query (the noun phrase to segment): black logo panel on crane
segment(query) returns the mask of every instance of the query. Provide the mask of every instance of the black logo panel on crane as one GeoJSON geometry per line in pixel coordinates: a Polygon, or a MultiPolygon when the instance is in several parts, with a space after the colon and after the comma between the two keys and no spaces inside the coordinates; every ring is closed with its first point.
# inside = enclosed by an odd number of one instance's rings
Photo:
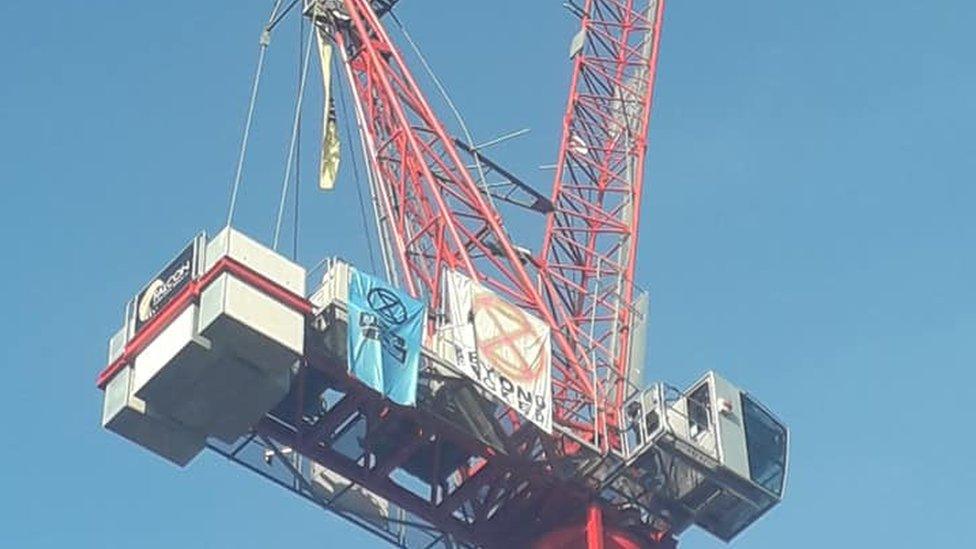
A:
{"type": "Polygon", "coordinates": [[[135,331],[137,332],[147,323],[151,320],[187,286],[193,277],[196,245],[195,241],[186,248],[145,287],[136,297],[135,320],[135,331]]]}

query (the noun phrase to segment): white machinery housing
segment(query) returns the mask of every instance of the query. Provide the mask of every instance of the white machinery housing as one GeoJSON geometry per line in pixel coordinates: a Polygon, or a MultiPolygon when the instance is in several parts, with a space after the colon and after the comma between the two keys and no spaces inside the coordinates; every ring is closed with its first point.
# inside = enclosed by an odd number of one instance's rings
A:
{"type": "Polygon", "coordinates": [[[625,436],[630,442],[628,464],[609,485],[614,497],[622,503],[626,502],[668,524],[668,530],[680,532],[694,523],[727,542],[782,500],[787,473],[788,433],[785,425],[752,396],[734,386],[714,372],[709,372],[688,390],[683,393],[663,384],[656,384],[625,405],[624,410],[631,426],[625,436]]]}
{"type": "Polygon", "coordinates": [[[199,453],[209,436],[230,443],[241,437],[287,394],[296,363],[304,350],[304,315],[294,304],[303,302],[306,270],[229,227],[208,242],[200,236],[127,306],[124,328],[110,341],[110,365],[119,365],[107,381],[102,425],[183,467],[199,453]]]}

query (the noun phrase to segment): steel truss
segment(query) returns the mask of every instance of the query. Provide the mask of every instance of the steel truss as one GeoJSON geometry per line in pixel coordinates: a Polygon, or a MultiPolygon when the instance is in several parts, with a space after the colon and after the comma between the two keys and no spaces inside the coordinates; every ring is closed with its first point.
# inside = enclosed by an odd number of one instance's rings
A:
{"type": "MultiPolygon", "coordinates": [[[[523,546],[566,526],[566,520],[585,520],[585,510],[624,466],[624,429],[619,412],[629,395],[627,384],[635,329],[643,314],[635,304],[634,265],[649,117],[664,0],[588,0],[579,11],[583,26],[574,43],[574,69],[552,197],[549,201],[448,133],[434,113],[379,18],[393,3],[364,0],[308,0],[305,11],[338,47],[352,95],[385,255],[392,266],[390,279],[429,304],[436,317],[444,301],[442,277],[447,269],[460,271],[547,322],[552,330],[555,437],[544,434],[499,403],[485,408],[483,394],[464,405],[440,402],[446,385],[458,394],[478,388],[432,356],[424,355],[421,390],[428,393],[414,410],[393,406],[348,377],[344,352],[319,348],[310,340],[298,383],[316,387],[311,396],[294,389],[284,407],[263,420],[249,444],[259,444],[285,464],[284,449],[335,472],[394,504],[409,518],[379,535],[400,545],[407,530],[432,545],[523,546]],[[494,203],[495,198],[521,205],[549,216],[542,251],[538,258],[515,246],[494,203]],[[504,181],[497,186],[472,176],[463,160],[472,158],[504,181]],[[468,427],[458,417],[464,411],[480,410],[468,427]],[[322,408],[308,411],[317,398],[322,408]]],[[[600,505],[602,521],[631,528],[650,547],[664,535],[605,501],[600,505]]],[[[290,467],[294,487],[307,498],[310,489],[300,467],[290,467]]],[[[341,319],[318,316],[315,329],[336,329],[341,319]]]]}
{"type": "Polygon", "coordinates": [[[376,7],[366,0],[341,0],[341,10],[319,10],[316,19],[343,50],[378,205],[387,254],[398,264],[398,280],[411,294],[425,298],[436,311],[442,300],[441,278],[446,268],[462,271],[545,320],[552,328],[555,342],[553,355],[555,423],[578,442],[604,451],[619,450],[619,441],[611,434],[619,426],[619,409],[630,393],[628,381],[632,351],[643,314],[635,304],[634,271],[648,127],[664,5],[664,0],[589,0],[578,10],[583,26],[574,42],[572,87],[566,111],[552,200],[543,202],[509,176],[507,186],[530,198],[516,201],[550,211],[541,258],[533,258],[513,244],[491,199],[498,191],[474,180],[460,156],[473,151],[458,145],[439,122],[379,19],[376,7]]]}
{"type": "MultiPolygon", "coordinates": [[[[573,326],[575,339],[594,356],[602,422],[610,427],[620,427],[619,411],[629,394],[630,358],[635,339],[644,335],[635,332],[635,326],[643,325],[636,299],[634,276],[647,138],[665,0],[586,0],[583,8],[574,8],[583,25],[573,42],[573,75],[564,121],[552,199],[555,210],[548,223],[543,250],[544,270],[555,290],[545,295],[554,310],[566,309],[570,316],[564,323],[573,326]]],[[[611,436],[607,440],[615,449],[620,442],[611,436]]]]}
{"type": "MultiPolygon", "coordinates": [[[[526,547],[584,517],[594,498],[593,490],[621,470],[619,460],[595,454],[568,456],[555,440],[530,424],[512,423],[506,406],[484,397],[453,367],[426,351],[422,355],[418,405],[414,409],[395,406],[347,374],[345,306],[333,303],[309,320],[306,356],[288,397],[260,422],[252,434],[233,446],[211,443],[210,448],[222,456],[369,531],[390,544],[403,547],[526,547]],[[315,462],[392,504],[383,525],[340,507],[344,491],[326,496],[315,489],[312,467],[315,462]]],[[[638,521],[627,524],[630,531],[652,548],[661,535],[638,521]]],[[[622,524],[627,521],[617,508],[601,506],[607,524],[622,524]]]]}
{"type": "Polygon", "coordinates": [[[442,303],[442,277],[446,269],[461,271],[547,322],[553,328],[554,352],[555,424],[580,443],[594,447],[606,444],[598,423],[595,369],[570,314],[562,304],[542,297],[557,292],[548,277],[533,273],[537,262],[514,246],[489,198],[489,191],[475,181],[463,163],[457,145],[438,120],[370,4],[365,0],[342,0],[342,12],[319,10],[315,18],[321,27],[331,33],[344,56],[380,212],[382,238],[398,266],[397,281],[413,295],[425,299],[435,311],[442,303]]]}

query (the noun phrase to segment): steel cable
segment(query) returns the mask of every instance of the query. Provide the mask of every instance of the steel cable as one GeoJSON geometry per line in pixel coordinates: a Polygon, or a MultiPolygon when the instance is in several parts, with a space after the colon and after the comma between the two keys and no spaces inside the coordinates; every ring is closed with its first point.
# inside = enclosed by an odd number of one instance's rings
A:
{"type": "Polygon", "coordinates": [[[242,179],[243,169],[259,90],[267,51],[270,44],[271,30],[283,0],[275,0],[268,23],[262,31],[259,41],[259,57],[253,80],[251,92],[237,165],[234,181],[232,187],[226,225],[231,226],[235,212],[237,199],[242,179]]]}
{"type": "Polygon", "coordinates": [[[277,251],[279,242],[281,227],[291,174],[294,161],[304,96],[308,73],[312,48],[315,28],[313,24],[310,30],[308,41],[305,52],[294,117],[285,171],[275,225],[272,248],[277,251]]]}

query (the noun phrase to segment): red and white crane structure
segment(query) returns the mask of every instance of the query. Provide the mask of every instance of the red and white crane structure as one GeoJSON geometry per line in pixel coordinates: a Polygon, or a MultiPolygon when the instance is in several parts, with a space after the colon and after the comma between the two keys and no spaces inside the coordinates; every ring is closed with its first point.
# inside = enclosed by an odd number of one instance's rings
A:
{"type": "Polygon", "coordinates": [[[545,324],[551,337],[552,432],[542,429],[462,375],[442,356],[426,348],[421,359],[420,392],[416,407],[395,406],[351,376],[345,359],[349,308],[334,276],[312,297],[288,273],[292,268],[228,228],[208,244],[202,236],[170,266],[128,307],[126,323],[111,345],[109,366],[98,379],[106,391],[105,426],[183,465],[206,444],[210,449],[370,531],[391,544],[406,547],[674,547],[677,534],[695,524],[728,541],[781,500],[786,473],[787,430],[762,405],[712,372],[684,393],[666,385],[640,386],[647,302],[635,279],[648,135],[665,0],[586,0],[566,5],[582,22],[571,44],[572,75],[550,198],[528,187],[473,146],[449,133],[434,111],[382,21],[398,0],[302,0],[303,11],[322,40],[336,49],[351,94],[388,281],[427,305],[425,346],[437,336],[449,299],[447,273],[459,273],[545,324]],[[190,406],[171,387],[202,387],[214,364],[223,364],[225,378],[257,380],[249,406],[237,406],[233,393],[214,405],[208,392],[190,406]],[[515,243],[497,203],[519,203],[538,214],[546,229],[537,254],[515,243]],[[234,290],[266,296],[265,310],[296,321],[303,342],[289,343],[276,324],[252,330],[268,319],[229,310],[234,290]],[[169,341],[190,309],[187,341],[147,374],[157,340],[169,341]],[[250,365],[270,356],[298,366],[254,374],[250,365]],[[255,419],[242,427],[217,412],[243,409],[255,419]],[[487,185],[485,171],[502,177],[504,185],[487,185]],[[218,342],[227,334],[261,343],[218,342]],[[166,447],[174,436],[185,442],[179,451],[166,447]],[[213,310],[218,285],[225,304],[213,310]]]}
{"type": "Polygon", "coordinates": [[[437,118],[381,22],[371,2],[356,0],[343,2],[348,21],[332,30],[337,44],[346,51],[347,64],[381,204],[382,236],[396,257],[401,283],[414,295],[427,297],[434,306],[442,302],[440,278],[446,269],[461,270],[549,323],[554,339],[555,421],[578,439],[606,450],[611,441],[606,429],[617,424],[616,412],[625,397],[633,328],[636,250],[650,113],[664,1],[588,0],[579,10],[582,26],[574,45],[572,86],[565,114],[555,180],[542,253],[536,257],[528,256],[511,241],[500,213],[463,162],[458,147],[437,118]]]}

